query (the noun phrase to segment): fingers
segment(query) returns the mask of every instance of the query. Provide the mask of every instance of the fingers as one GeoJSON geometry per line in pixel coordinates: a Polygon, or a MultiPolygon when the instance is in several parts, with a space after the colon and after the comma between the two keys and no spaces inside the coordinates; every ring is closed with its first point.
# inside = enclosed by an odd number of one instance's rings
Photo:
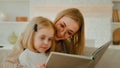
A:
{"type": "Polygon", "coordinates": [[[36,68],[46,68],[46,65],[44,64],[40,64],[42,65],[36,65],[36,68]]]}

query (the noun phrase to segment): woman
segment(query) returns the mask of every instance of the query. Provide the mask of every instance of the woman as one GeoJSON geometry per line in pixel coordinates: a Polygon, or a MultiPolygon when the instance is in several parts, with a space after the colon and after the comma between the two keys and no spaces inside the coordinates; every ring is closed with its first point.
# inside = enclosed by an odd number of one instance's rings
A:
{"type": "Polygon", "coordinates": [[[84,21],[83,17],[81,13],[78,9],[74,8],[71,8],[67,9],[58,14],[57,18],[55,20],[55,24],[54,22],[56,31],[55,37],[56,43],[56,51],[61,52],[69,53],[72,54],[76,54],[80,55],[83,54],[84,42],[84,21]]]}
{"type": "MultiPolygon", "coordinates": [[[[76,8],[70,8],[65,10],[61,12],[60,12],[55,20],[54,24],[56,31],[55,38],[56,42],[56,46],[55,51],[60,52],[74,54],[80,55],[83,54],[84,42],[84,20],[82,15],[80,11],[76,8]]],[[[7,65],[11,63],[11,64],[15,65],[19,65],[19,62],[17,57],[19,56],[22,51],[23,53],[24,48],[25,47],[21,46],[21,43],[19,46],[15,46],[13,50],[7,57],[5,60],[4,65],[7,65]]],[[[45,67],[43,64],[42,67],[40,66],[42,65],[38,65],[38,68],[40,67],[40,68],[45,67]]],[[[21,37],[22,39],[22,36],[21,37]]]]}

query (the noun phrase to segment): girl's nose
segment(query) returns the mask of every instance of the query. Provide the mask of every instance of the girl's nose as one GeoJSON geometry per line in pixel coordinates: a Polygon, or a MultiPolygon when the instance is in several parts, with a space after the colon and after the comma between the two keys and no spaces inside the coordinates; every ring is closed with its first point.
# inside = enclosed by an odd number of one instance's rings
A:
{"type": "Polygon", "coordinates": [[[46,40],[48,39],[44,40],[44,44],[47,45],[48,44],[48,40],[46,40]]]}

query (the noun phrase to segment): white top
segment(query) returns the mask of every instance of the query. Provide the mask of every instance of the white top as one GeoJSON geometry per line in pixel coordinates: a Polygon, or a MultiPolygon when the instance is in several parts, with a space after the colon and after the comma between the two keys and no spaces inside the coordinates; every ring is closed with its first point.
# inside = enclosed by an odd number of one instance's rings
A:
{"type": "Polygon", "coordinates": [[[25,51],[20,54],[19,59],[20,64],[24,66],[23,68],[36,68],[34,67],[38,64],[42,64],[45,63],[45,62],[47,58],[48,57],[44,54],[46,53],[37,53],[33,52],[28,49],[25,50],[25,51]]]}

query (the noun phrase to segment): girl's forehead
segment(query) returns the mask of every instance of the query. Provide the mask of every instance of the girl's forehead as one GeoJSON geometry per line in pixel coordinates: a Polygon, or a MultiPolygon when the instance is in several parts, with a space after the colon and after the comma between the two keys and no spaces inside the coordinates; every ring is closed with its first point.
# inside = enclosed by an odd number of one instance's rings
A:
{"type": "Polygon", "coordinates": [[[42,35],[46,35],[51,36],[49,35],[54,35],[54,30],[51,28],[52,29],[48,28],[42,28],[38,30],[37,34],[42,35]]]}

